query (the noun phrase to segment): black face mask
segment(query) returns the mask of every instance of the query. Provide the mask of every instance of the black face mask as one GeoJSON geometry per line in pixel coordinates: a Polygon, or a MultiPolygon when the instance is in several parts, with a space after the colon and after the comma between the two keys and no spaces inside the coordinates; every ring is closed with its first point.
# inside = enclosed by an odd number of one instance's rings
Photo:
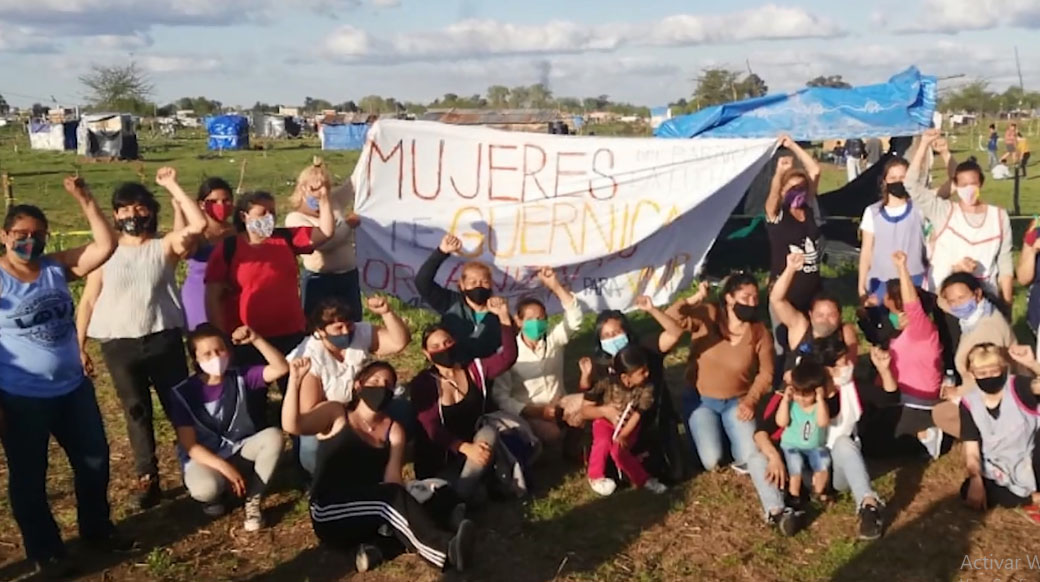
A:
{"type": "Polygon", "coordinates": [[[996,377],[976,379],[976,385],[984,392],[991,395],[1000,392],[1005,387],[1007,380],[1007,372],[1005,372],[996,377]]]}
{"type": "Polygon", "coordinates": [[[431,361],[435,364],[442,367],[449,368],[453,367],[457,363],[456,346],[454,345],[440,352],[431,353],[430,356],[431,361]]]}
{"type": "Polygon", "coordinates": [[[154,234],[157,229],[156,220],[154,216],[134,216],[117,221],[117,225],[120,230],[125,233],[132,236],[136,236],[144,234],[154,234]]]}
{"type": "Polygon", "coordinates": [[[909,192],[907,191],[903,182],[894,182],[886,185],[887,192],[891,195],[899,199],[905,199],[909,197],[909,192]]]}
{"type": "Polygon", "coordinates": [[[753,323],[758,321],[757,307],[740,303],[736,303],[733,307],[733,311],[736,318],[742,322],[749,323],[753,323]]]}
{"type": "Polygon", "coordinates": [[[463,292],[465,297],[478,306],[485,306],[492,295],[491,289],[483,287],[477,287],[475,288],[468,289],[463,292]]]}
{"type": "Polygon", "coordinates": [[[359,390],[359,397],[373,412],[382,412],[391,401],[391,393],[389,389],[384,387],[374,386],[376,387],[361,387],[359,390]]]}

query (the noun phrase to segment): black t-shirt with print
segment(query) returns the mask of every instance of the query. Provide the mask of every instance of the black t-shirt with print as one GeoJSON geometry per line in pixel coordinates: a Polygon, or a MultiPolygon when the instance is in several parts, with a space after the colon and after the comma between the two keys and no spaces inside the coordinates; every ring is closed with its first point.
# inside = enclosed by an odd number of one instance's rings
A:
{"type": "Polygon", "coordinates": [[[796,274],[787,295],[787,299],[798,311],[807,312],[813,298],[823,288],[819,271],[822,260],[821,237],[811,209],[805,208],[805,221],[799,221],[786,210],[782,211],[777,222],[767,222],[767,232],[770,240],[771,258],[771,277],[773,281],[786,269],[787,257],[791,252],[802,252],[806,258],[802,271],[796,274]]]}

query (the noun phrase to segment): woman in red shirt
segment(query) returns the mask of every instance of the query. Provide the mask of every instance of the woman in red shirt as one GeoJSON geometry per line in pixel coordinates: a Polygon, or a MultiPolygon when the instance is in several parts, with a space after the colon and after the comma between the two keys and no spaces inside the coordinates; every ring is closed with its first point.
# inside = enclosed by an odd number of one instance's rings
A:
{"type": "MultiPolygon", "coordinates": [[[[208,261],[205,278],[206,288],[206,308],[209,321],[227,333],[245,324],[284,354],[296,347],[304,338],[305,320],[299,293],[299,274],[296,256],[311,253],[330,238],[334,230],[334,218],[327,189],[323,184],[318,183],[310,186],[319,204],[319,228],[303,227],[275,228],[275,199],[267,192],[256,192],[243,195],[237,201],[233,218],[237,236],[227,238],[215,247],[208,261]]],[[[260,354],[249,346],[239,346],[234,356],[240,367],[262,363],[260,354]]],[[[278,383],[284,393],[285,379],[278,383]]]]}

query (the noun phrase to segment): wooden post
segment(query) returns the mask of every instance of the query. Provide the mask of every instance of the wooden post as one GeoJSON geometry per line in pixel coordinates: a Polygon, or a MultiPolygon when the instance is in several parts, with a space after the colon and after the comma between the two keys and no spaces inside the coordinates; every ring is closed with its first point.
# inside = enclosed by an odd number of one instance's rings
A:
{"type": "Polygon", "coordinates": [[[246,171],[247,163],[247,159],[244,158],[240,167],[240,174],[236,191],[236,195],[242,194],[243,190],[244,179],[246,171]]]}
{"type": "Polygon", "coordinates": [[[9,209],[14,202],[14,199],[12,183],[8,173],[4,172],[0,177],[0,184],[2,184],[2,188],[5,201],[5,207],[9,209]]]}

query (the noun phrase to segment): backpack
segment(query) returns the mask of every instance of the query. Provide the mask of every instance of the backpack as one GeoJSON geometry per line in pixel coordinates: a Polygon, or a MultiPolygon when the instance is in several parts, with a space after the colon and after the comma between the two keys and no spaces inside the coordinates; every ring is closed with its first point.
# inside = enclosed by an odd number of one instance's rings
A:
{"type": "MultiPolygon", "coordinates": [[[[228,282],[232,283],[232,262],[237,248],[238,234],[225,238],[222,240],[224,261],[227,266],[228,282]]],[[[272,238],[277,237],[283,239],[292,249],[292,243],[293,231],[289,228],[276,228],[272,234],[272,238]]]]}

